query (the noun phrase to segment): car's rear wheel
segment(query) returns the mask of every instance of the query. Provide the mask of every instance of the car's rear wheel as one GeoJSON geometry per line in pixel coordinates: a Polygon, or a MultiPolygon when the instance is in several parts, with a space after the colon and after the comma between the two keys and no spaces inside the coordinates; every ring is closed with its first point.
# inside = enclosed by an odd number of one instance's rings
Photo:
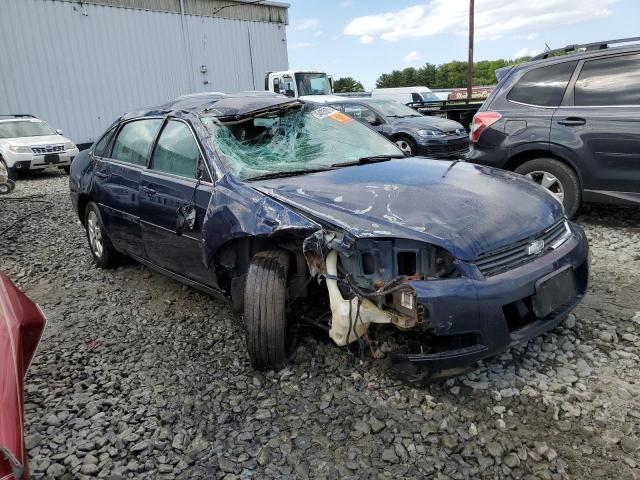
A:
{"type": "Polygon", "coordinates": [[[515,172],[521,174],[544,187],[552,193],[563,205],[569,216],[573,216],[577,211],[581,203],[581,190],[579,181],[577,176],[573,169],[558,160],[551,158],[539,158],[527,162],[518,167],[515,172]]]}
{"type": "Polygon", "coordinates": [[[116,267],[120,256],[113,246],[105,230],[98,207],[95,203],[91,202],[87,206],[85,212],[85,227],[88,241],[94,262],[98,267],[106,269],[116,267]]]}
{"type": "Polygon", "coordinates": [[[246,279],[244,306],[246,329],[247,349],[252,366],[257,369],[282,367],[287,358],[286,344],[287,336],[286,302],[287,298],[287,282],[289,266],[289,257],[286,251],[279,250],[258,252],[253,258],[246,279]]]}
{"type": "Polygon", "coordinates": [[[411,156],[415,156],[417,150],[415,141],[408,137],[403,136],[394,138],[394,143],[407,155],[411,156]]]}

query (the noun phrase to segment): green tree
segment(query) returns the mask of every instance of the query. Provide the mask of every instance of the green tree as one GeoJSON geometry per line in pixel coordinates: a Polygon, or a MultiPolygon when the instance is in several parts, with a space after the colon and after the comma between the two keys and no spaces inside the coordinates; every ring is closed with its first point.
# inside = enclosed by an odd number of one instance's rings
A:
{"type": "Polygon", "coordinates": [[[361,82],[358,81],[351,77],[344,77],[338,79],[334,81],[333,86],[334,92],[337,93],[360,92],[364,92],[364,88],[361,82]]]}
{"type": "MultiPolygon", "coordinates": [[[[466,88],[467,68],[467,62],[461,61],[452,61],[438,65],[427,63],[422,67],[416,69],[412,67],[381,74],[376,81],[376,88],[388,88],[414,86],[425,86],[433,89],[456,88],[466,88]]],[[[509,60],[502,59],[474,62],[474,69],[473,82],[474,86],[488,86],[496,84],[495,71],[499,68],[529,60],[529,56],[517,59],[509,60]]]]}

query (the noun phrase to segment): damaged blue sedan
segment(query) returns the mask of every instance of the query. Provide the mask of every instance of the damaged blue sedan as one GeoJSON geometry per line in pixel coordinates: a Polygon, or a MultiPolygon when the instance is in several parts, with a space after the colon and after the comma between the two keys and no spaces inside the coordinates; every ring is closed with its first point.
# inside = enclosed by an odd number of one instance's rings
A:
{"type": "Polygon", "coordinates": [[[280,95],[256,92],[232,94],[201,94],[182,97],[165,105],[120,117],[94,145],[73,160],[70,178],[71,199],[84,228],[95,264],[105,269],[116,265],[123,255],[201,290],[229,300],[245,321],[249,357],[254,368],[277,368],[286,362],[292,333],[301,322],[323,328],[338,346],[359,344],[377,358],[386,357],[393,367],[414,380],[457,374],[482,359],[500,353],[510,345],[530,339],[558,325],[582,299],[588,287],[588,245],[583,230],[568,220],[561,204],[540,186],[513,173],[463,162],[406,157],[393,143],[346,115],[328,106],[308,105],[280,95]]]}

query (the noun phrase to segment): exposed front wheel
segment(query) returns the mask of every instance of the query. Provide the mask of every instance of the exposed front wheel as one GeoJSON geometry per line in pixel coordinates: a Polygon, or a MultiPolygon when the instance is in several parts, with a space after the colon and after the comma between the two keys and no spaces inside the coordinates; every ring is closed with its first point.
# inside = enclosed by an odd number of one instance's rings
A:
{"type": "Polygon", "coordinates": [[[88,241],[94,262],[99,268],[111,268],[117,266],[119,254],[113,246],[105,230],[98,207],[95,203],[91,202],[87,206],[85,212],[85,227],[88,241]]]}
{"type": "Polygon", "coordinates": [[[411,139],[407,137],[399,137],[394,139],[394,143],[408,156],[416,156],[416,147],[415,142],[411,139]]]}
{"type": "Polygon", "coordinates": [[[70,172],[70,165],[66,166],[61,167],[62,170],[68,175],[70,172]]]}
{"type": "Polygon", "coordinates": [[[12,190],[12,189],[9,183],[0,183],[0,195],[2,195],[10,193],[12,190]]]}
{"type": "Polygon", "coordinates": [[[581,190],[578,178],[574,171],[567,165],[553,158],[540,158],[526,162],[516,169],[515,172],[521,174],[542,186],[555,196],[557,200],[562,203],[567,213],[571,217],[576,213],[581,203],[581,190]]]}
{"type": "Polygon", "coordinates": [[[253,258],[247,274],[244,301],[247,347],[250,360],[253,367],[257,369],[268,368],[279,368],[284,364],[287,358],[286,346],[287,334],[286,308],[287,288],[287,281],[289,265],[289,256],[285,251],[275,250],[259,252],[253,258]]]}
{"type": "Polygon", "coordinates": [[[16,170],[12,168],[9,168],[6,163],[5,160],[0,157],[0,161],[4,167],[5,170],[6,168],[8,178],[13,181],[16,181],[18,175],[16,170]]]}

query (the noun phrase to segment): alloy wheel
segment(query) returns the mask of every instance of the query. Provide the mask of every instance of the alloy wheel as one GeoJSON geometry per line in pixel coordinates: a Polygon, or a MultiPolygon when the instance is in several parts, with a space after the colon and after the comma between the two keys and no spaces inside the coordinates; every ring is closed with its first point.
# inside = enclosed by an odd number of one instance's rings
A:
{"type": "Polygon", "coordinates": [[[548,190],[562,203],[564,199],[564,188],[562,184],[558,178],[554,175],[548,172],[544,171],[534,171],[526,174],[525,176],[530,179],[542,186],[548,190]]]}
{"type": "Polygon", "coordinates": [[[91,211],[88,216],[87,221],[87,228],[91,250],[97,258],[102,258],[103,253],[104,249],[102,233],[100,225],[97,216],[95,212],[91,211]]]}
{"type": "Polygon", "coordinates": [[[400,139],[395,141],[395,143],[403,152],[411,155],[413,154],[411,146],[406,140],[400,139]]]}

